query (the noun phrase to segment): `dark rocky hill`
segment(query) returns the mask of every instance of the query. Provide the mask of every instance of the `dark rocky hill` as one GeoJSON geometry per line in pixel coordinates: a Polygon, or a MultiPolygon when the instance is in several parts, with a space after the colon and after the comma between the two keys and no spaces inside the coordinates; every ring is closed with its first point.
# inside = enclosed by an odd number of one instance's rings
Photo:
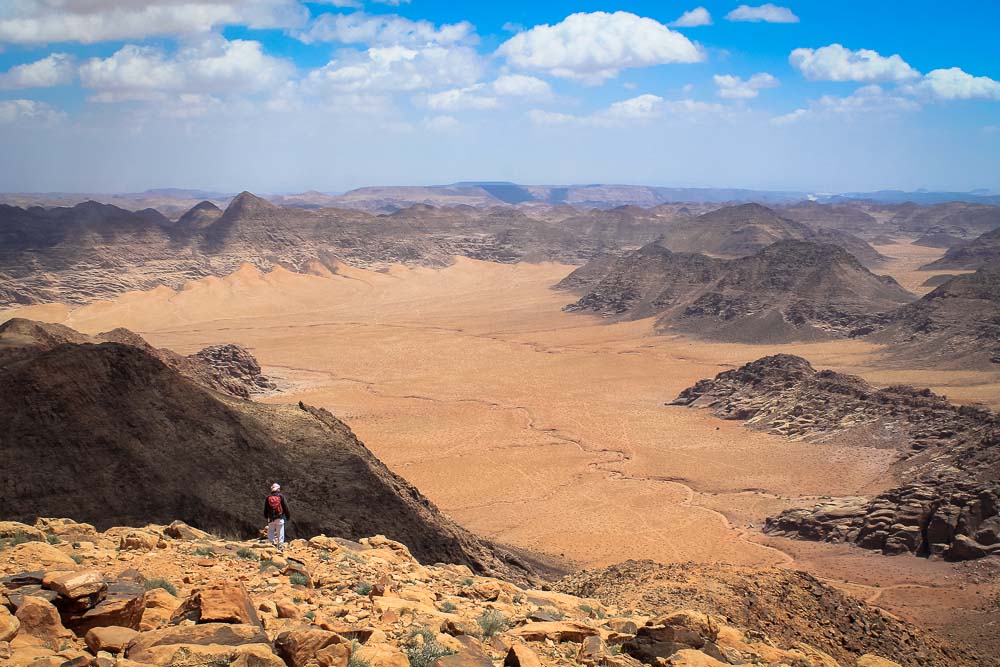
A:
{"type": "Polygon", "coordinates": [[[984,269],[972,273],[955,276],[917,301],[893,312],[885,329],[873,335],[871,340],[887,344],[884,355],[887,359],[905,363],[911,367],[932,367],[979,368],[1000,363],[1000,269],[984,269]]]}
{"type": "Polygon", "coordinates": [[[1000,226],[972,240],[950,248],[943,257],[920,268],[923,270],[962,269],[970,269],[989,268],[1000,269],[1000,226]]]}
{"type": "Polygon", "coordinates": [[[715,339],[748,342],[774,342],[866,334],[884,322],[886,313],[915,298],[890,278],[874,275],[839,246],[801,241],[780,241],[749,257],[727,260],[691,253],[673,252],[657,244],[650,244],[610,262],[606,257],[599,260],[600,266],[584,265],[558,285],[587,292],[567,310],[591,310],[610,317],[633,319],[658,315],[657,330],[684,332],[715,339]],[[604,275],[596,281],[597,268],[605,268],[604,275]]]}
{"type": "Polygon", "coordinates": [[[822,243],[832,243],[840,246],[870,267],[886,259],[863,240],[839,229],[828,227],[814,228],[782,216],[771,209],[757,204],[744,204],[722,208],[687,220],[682,220],[668,228],[660,239],[662,245],[676,252],[692,252],[727,258],[749,256],[776,242],[786,240],[811,241],[822,243]]]}
{"type": "MultiPolygon", "coordinates": [[[[521,578],[526,572],[508,564],[502,551],[481,541],[439,513],[435,506],[404,480],[391,472],[331,413],[305,405],[263,405],[215,392],[184,376],[141,347],[119,343],[48,342],[40,346],[8,344],[0,366],[0,488],[5,500],[5,519],[33,522],[39,516],[66,515],[100,527],[168,522],[176,518],[220,534],[255,536],[262,525],[261,500],[271,482],[280,481],[288,494],[292,510],[291,534],[306,537],[321,533],[355,539],[375,532],[406,542],[421,560],[463,563],[476,570],[521,578]]],[[[23,321],[7,331],[26,329],[23,321]]]]}
{"type": "Polygon", "coordinates": [[[927,390],[901,385],[877,388],[858,377],[827,371],[817,371],[804,359],[787,354],[763,358],[699,383],[683,391],[670,405],[707,408],[719,418],[741,420],[751,427],[793,438],[815,441],[830,440],[860,446],[892,448],[899,452],[894,474],[901,485],[872,498],[833,499],[812,507],[788,510],[766,522],[765,532],[806,539],[853,543],[888,554],[909,552],[958,560],[977,558],[1000,552],[1000,416],[990,410],[969,406],[956,406],[927,390]]]}

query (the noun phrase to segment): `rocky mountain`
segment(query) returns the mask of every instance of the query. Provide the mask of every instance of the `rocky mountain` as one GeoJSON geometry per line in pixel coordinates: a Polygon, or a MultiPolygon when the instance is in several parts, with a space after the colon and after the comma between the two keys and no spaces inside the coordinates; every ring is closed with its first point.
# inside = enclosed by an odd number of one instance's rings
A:
{"type": "Polygon", "coordinates": [[[899,453],[894,473],[901,485],[871,498],[834,499],[812,507],[788,510],[766,522],[765,532],[804,539],[849,542],[888,554],[911,553],[957,560],[973,559],[1000,552],[1000,415],[980,407],[956,406],[929,391],[901,385],[877,388],[858,377],[827,371],[817,371],[804,359],[786,354],[766,357],[702,381],[683,391],[670,405],[704,408],[721,418],[743,421],[750,427],[796,439],[895,449],[899,453]]]}
{"type": "Polygon", "coordinates": [[[863,240],[843,231],[826,227],[814,228],[779,215],[773,209],[753,203],[721,208],[687,220],[680,221],[668,228],[660,239],[660,244],[676,252],[692,252],[727,258],[733,258],[751,255],[776,242],[786,240],[812,241],[819,243],[832,243],[840,246],[870,267],[886,259],[863,240]]]}
{"type": "Polygon", "coordinates": [[[899,207],[888,223],[902,233],[922,235],[934,230],[938,234],[944,233],[963,239],[970,240],[984,233],[1000,227],[1000,206],[953,201],[925,207],[913,205],[899,207]]]}
{"type": "Polygon", "coordinates": [[[863,208],[855,203],[825,204],[814,201],[803,201],[776,209],[782,217],[805,224],[811,227],[836,230],[858,235],[875,234],[879,233],[880,224],[878,219],[863,208]]]}
{"type": "Polygon", "coordinates": [[[1000,226],[970,241],[961,243],[949,249],[944,256],[937,260],[921,267],[922,270],[961,269],[970,269],[989,268],[1000,269],[1000,226]]]}
{"type": "MultiPolygon", "coordinates": [[[[0,364],[0,462],[0,490],[5,498],[7,519],[34,521],[37,517],[72,512],[75,518],[104,528],[117,524],[139,525],[181,519],[200,528],[230,535],[255,536],[263,523],[259,503],[272,481],[281,481],[291,499],[294,536],[310,536],[325,532],[352,539],[374,531],[405,540],[422,560],[464,563],[477,572],[494,572],[518,578],[525,575],[505,553],[475,537],[444,516],[413,487],[391,472],[331,413],[305,405],[263,405],[218,392],[186,377],[143,346],[113,342],[57,342],[64,329],[47,328],[40,344],[25,335],[28,325],[22,321],[5,326],[0,364]]],[[[218,356],[212,348],[200,358],[218,356]]]]}
{"type": "Polygon", "coordinates": [[[912,367],[932,367],[981,368],[985,365],[1000,364],[1000,269],[984,268],[973,273],[955,276],[920,299],[893,312],[885,329],[872,336],[873,341],[887,344],[883,354],[888,360],[896,360],[912,367]]]}
{"type": "Polygon", "coordinates": [[[657,244],[649,244],[611,261],[605,257],[572,273],[556,287],[587,292],[567,310],[590,310],[612,317],[634,319],[658,315],[657,330],[691,333],[714,339],[747,342],[773,342],[866,334],[885,321],[884,313],[914,299],[891,278],[875,276],[839,246],[800,241],[780,241],[749,257],[727,260],[687,252],[673,252],[657,244]]]}
{"type": "Polygon", "coordinates": [[[477,574],[464,565],[422,564],[406,545],[380,535],[352,541],[324,536],[291,541],[282,553],[262,542],[218,538],[177,521],[167,525],[110,528],[100,533],[91,525],[47,517],[32,525],[3,522],[0,527],[16,544],[0,552],[0,660],[11,665],[149,665],[160,667],[231,664],[240,667],[462,667],[496,665],[507,667],[705,667],[746,664],[806,667],[902,667],[986,664],[990,654],[948,642],[800,573],[727,568],[671,567],[632,562],[560,582],[560,590],[589,589],[601,598],[530,588],[477,574]],[[621,591],[625,575],[635,580],[631,591],[621,591]]]}

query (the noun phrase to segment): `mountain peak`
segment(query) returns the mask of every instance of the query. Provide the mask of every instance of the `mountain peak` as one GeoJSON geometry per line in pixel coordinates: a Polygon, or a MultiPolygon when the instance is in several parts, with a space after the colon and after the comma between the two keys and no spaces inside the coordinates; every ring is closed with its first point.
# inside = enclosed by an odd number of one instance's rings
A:
{"type": "Polygon", "coordinates": [[[272,203],[247,191],[243,191],[235,197],[229,204],[225,211],[226,216],[232,215],[249,214],[278,209],[272,203]]]}

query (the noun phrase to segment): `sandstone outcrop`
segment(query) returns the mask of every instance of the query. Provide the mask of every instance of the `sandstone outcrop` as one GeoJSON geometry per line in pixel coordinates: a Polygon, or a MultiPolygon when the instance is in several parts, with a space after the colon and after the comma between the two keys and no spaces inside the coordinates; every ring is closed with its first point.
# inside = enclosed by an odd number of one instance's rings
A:
{"type": "Polygon", "coordinates": [[[817,371],[804,359],[786,354],[766,357],[700,382],[682,392],[670,405],[706,408],[721,418],[745,421],[748,426],[793,438],[895,448],[898,452],[898,476],[916,480],[870,498],[835,499],[809,508],[793,508],[767,520],[764,532],[808,539],[852,543],[888,554],[911,553],[962,560],[1000,553],[1000,482],[996,481],[1000,463],[1000,417],[985,408],[956,406],[929,391],[900,385],[878,389],[860,378],[829,371],[817,371]]]}

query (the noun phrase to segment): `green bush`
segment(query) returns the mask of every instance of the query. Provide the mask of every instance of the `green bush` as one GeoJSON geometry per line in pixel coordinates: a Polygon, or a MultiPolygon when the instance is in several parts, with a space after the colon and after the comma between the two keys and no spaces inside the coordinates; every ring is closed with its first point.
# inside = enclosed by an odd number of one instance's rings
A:
{"type": "Polygon", "coordinates": [[[454,612],[457,608],[455,604],[449,601],[444,601],[440,606],[440,610],[444,613],[450,613],[454,612]]]}
{"type": "Polygon", "coordinates": [[[412,631],[404,645],[403,650],[409,661],[410,667],[430,667],[439,658],[456,652],[442,645],[437,641],[434,633],[427,628],[420,628],[412,631]]]}
{"type": "Polygon", "coordinates": [[[236,556],[239,558],[252,561],[258,561],[260,558],[257,552],[251,548],[245,547],[240,547],[236,552],[236,556]]]}
{"type": "Polygon", "coordinates": [[[352,640],[351,645],[351,650],[348,667],[371,667],[370,661],[360,657],[357,653],[361,645],[357,640],[352,640]]]}
{"type": "Polygon", "coordinates": [[[329,562],[332,558],[331,554],[329,550],[321,550],[318,555],[318,559],[323,562],[329,562]]]}
{"type": "Polygon", "coordinates": [[[262,572],[267,569],[271,567],[278,569],[280,569],[275,561],[269,559],[265,559],[260,561],[259,570],[262,572]]]}
{"type": "Polygon", "coordinates": [[[361,596],[367,596],[373,591],[373,587],[369,582],[362,581],[354,589],[357,594],[361,596]]]}
{"type": "Polygon", "coordinates": [[[177,596],[177,589],[171,582],[163,578],[152,578],[145,581],[144,586],[146,590],[162,589],[173,595],[177,596]]]}
{"type": "Polygon", "coordinates": [[[215,552],[213,548],[208,546],[196,548],[193,552],[195,556],[210,557],[215,557],[215,552]]]}
{"type": "Polygon", "coordinates": [[[489,638],[495,634],[503,631],[510,627],[510,622],[506,615],[495,609],[486,609],[476,620],[482,631],[482,637],[489,638]]]}
{"type": "Polygon", "coordinates": [[[303,586],[308,586],[309,582],[309,579],[306,575],[299,572],[293,572],[289,577],[289,581],[292,585],[303,586]]]}
{"type": "Polygon", "coordinates": [[[58,535],[52,534],[46,535],[46,540],[49,544],[54,545],[59,544],[63,541],[61,539],[58,535]]]}
{"type": "Polygon", "coordinates": [[[465,577],[467,578],[464,578],[459,582],[461,586],[467,587],[473,585],[474,581],[475,580],[470,577],[465,577]]]}
{"type": "Polygon", "coordinates": [[[70,554],[70,558],[78,565],[83,563],[84,559],[82,555],[76,554],[70,554]]]}
{"type": "Polygon", "coordinates": [[[310,610],[303,615],[303,617],[311,621],[315,620],[316,615],[315,611],[310,610]]]}

